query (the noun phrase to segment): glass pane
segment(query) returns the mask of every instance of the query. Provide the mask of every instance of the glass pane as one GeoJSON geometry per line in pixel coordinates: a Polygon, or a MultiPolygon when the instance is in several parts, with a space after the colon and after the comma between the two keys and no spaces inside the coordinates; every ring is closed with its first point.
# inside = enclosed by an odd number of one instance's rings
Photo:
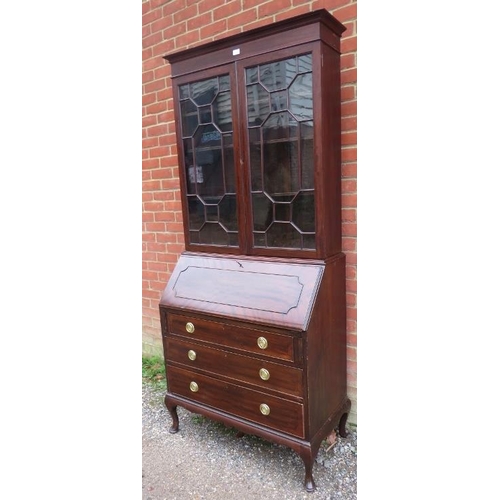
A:
{"type": "Polygon", "coordinates": [[[303,247],[306,249],[315,249],[315,235],[313,234],[304,234],[303,237],[303,247]]]}
{"type": "Polygon", "coordinates": [[[263,190],[262,180],[261,163],[261,134],[260,136],[261,128],[255,129],[249,129],[250,151],[250,157],[251,179],[251,187],[252,191],[259,191],[263,190]]]}
{"type": "Polygon", "coordinates": [[[224,157],[224,163],[225,185],[225,193],[235,193],[236,191],[235,179],[234,164],[234,151],[232,141],[232,135],[223,135],[224,157]]]}
{"type": "Polygon", "coordinates": [[[288,104],[287,93],[286,91],[278,91],[280,92],[275,92],[271,94],[271,107],[273,111],[278,111],[285,110],[288,108],[288,104]]]}
{"type": "Polygon", "coordinates": [[[233,137],[232,133],[232,106],[229,74],[216,77],[183,85],[179,89],[179,94],[182,98],[181,105],[181,125],[184,138],[182,142],[184,158],[184,164],[188,198],[187,204],[190,244],[239,246],[233,137]]]}
{"type": "Polygon", "coordinates": [[[220,92],[227,91],[225,90],[230,90],[230,82],[229,75],[225,75],[220,77],[219,78],[219,88],[220,92]]]}
{"type": "Polygon", "coordinates": [[[206,223],[199,233],[199,240],[200,244],[228,245],[228,236],[225,230],[217,223],[206,223]]]}
{"type": "Polygon", "coordinates": [[[295,199],[292,204],[292,220],[301,232],[315,232],[315,216],[314,193],[310,192],[301,192],[295,199]]]}
{"type": "Polygon", "coordinates": [[[214,122],[221,131],[232,131],[232,120],[231,101],[231,97],[230,93],[226,92],[218,95],[214,102],[213,107],[213,112],[214,122]]]}
{"type": "Polygon", "coordinates": [[[189,100],[181,102],[181,112],[182,134],[183,137],[188,137],[192,136],[195,130],[198,125],[198,114],[196,105],[192,101],[189,100]]]}
{"type": "Polygon", "coordinates": [[[267,232],[267,240],[268,246],[273,247],[301,248],[301,235],[291,224],[285,223],[280,223],[274,222],[267,232]]]}
{"type": "Polygon", "coordinates": [[[287,88],[290,83],[293,79],[296,73],[296,57],[289,59],[262,65],[259,66],[259,78],[261,83],[269,90],[278,90],[287,88]]]}
{"type": "Polygon", "coordinates": [[[207,205],[205,206],[206,216],[206,220],[209,221],[214,222],[218,222],[219,218],[218,210],[218,206],[216,205],[207,205]]]}
{"type": "Polygon", "coordinates": [[[198,128],[194,136],[196,170],[197,172],[197,186],[196,193],[204,200],[210,203],[218,200],[224,193],[224,181],[222,159],[221,136],[220,132],[212,125],[203,125],[198,128]]]}
{"type": "Polygon", "coordinates": [[[211,123],[212,121],[212,117],[211,106],[204,106],[199,108],[199,111],[200,123],[211,123]]]}
{"type": "Polygon", "coordinates": [[[190,230],[199,230],[203,225],[205,221],[204,211],[204,207],[202,202],[196,197],[188,197],[189,224],[190,230]]]}
{"type": "Polygon", "coordinates": [[[184,99],[189,97],[189,86],[188,84],[184,84],[186,85],[179,86],[179,95],[180,99],[184,99]]]}
{"type": "Polygon", "coordinates": [[[251,68],[247,68],[246,71],[246,84],[257,83],[258,81],[258,67],[253,67],[251,68]]]}
{"type": "Polygon", "coordinates": [[[267,193],[273,195],[277,194],[294,193],[300,189],[299,180],[299,170],[298,145],[295,135],[297,132],[297,122],[291,118],[288,113],[273,114],[265,123],[263,127],[264,143],[264,188],[267,193]]]}
{"type": "Polygon", "coordinates": [[[190,84],[191,96],[194,102],[199,105],[204,105],[209,104],[212,102],[218,91],[218,82],[217,78],[213,78],[207,80],[196,82],[190,84]]]}
{"type": "Polygon", "coordinates": [[[195,176],[195,172],[193,168],[194,162],[193,156],[193,152],[192,139],[183,139],[184,161],[186,170],[187,186],[187,194],[195,194],[196,192],[194,183],[196,182],[195,176]]]}
{"type": "Polygon", "coordinates": [[[251,184],[254,246],[269,247],[307,249],[315,249],[314,153],[313,146],[313,105],[312,54],[307,54],[246,69],[246,104],[251,184]]]}
{"type": "Polygon", "coordinates": [[[301,187],[304,189],[310,189],[314,188],[314,172],[313,139],[313,121],[309,122],[301,122],[300,125],[301,147],[301,158],[302,174],[301,187]]]}
{"type": "Polygon", "coordinates": [[[266,242],[265,233],[258,233],[254,232],[254,246],[259,247],[266,247],[266,242]]]}
{"type": "Polygon", "coordinates": [[[265,231],[271,223],[273,219],[273,215],[272,204],[271,200],[263,194],[258,193],[252,195],[253,221],[253,227],[255,231],[265,231]]]}
{"type": "Polygon", "coordinates": [[[276,203],[275,206],[275,214],[274,221],[290,222],[291,218],[290,219],[291,213],[291,205],[287,203],[276,203]]]}
{"type": "Polygon", "coordinates": [[[297,77],[289,88],[290,104],[290,111],[299,119],[305,119],[309,120],[313,118],[312,89],[312,73],[302,74],[297,77]]]}
{"type": "Polygon", "coordinates": [[[267,117],[270,111],[269,94],[262,86],[257,84],[247,87],[247,107],[248,125],[260,125],[267,117]]]}
{"type": "Polygon", "coordinates": [[[226,230],[233,231],[237,231],[237,218],[236,199],[236,195],[226,195],[219,204],[220,223],[223,225],[226,230]]]}
{"type": "Polygon", "coordinates": [[[298,59],[298,69],[299,73],[312,71],[312,54],[305,54],[307,55],[299,56],[298,59]]]}

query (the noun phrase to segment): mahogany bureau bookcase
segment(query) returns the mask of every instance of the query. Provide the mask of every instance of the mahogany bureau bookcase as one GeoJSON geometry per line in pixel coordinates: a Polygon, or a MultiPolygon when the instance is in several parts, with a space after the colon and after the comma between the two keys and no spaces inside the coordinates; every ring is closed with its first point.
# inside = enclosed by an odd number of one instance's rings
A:
{"type": "Polygon", "coordinates": [[[320,10],[165,56],[171,65],[186,251],[182,253],[162,295],[159,307],[167,378],[165,402],[173,421],[170,432],[178,432],[177,405],[245,432],[290,447],[299,454],[305,465],[305,490],[314,491],[313,464],[321,443],[337,426],[342,436],[351,404],[346,394],[345,255],[341,252],[340,127],[340,36],[346,28],[325,10],[320,10]]]}

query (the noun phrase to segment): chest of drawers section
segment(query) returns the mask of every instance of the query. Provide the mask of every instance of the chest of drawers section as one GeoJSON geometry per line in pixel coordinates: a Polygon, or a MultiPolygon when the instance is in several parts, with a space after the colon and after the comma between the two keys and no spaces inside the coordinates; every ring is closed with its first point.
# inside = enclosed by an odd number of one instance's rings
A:
{"type": "Polygon", "coordinates": [[[302,365],[302,338],[292,332],[281,334],[240,325],[220,322],[196,316],[183,315],[165,311],[165,322],[168,326],[164,338],[165,357],[167,365],[167,382],[169,392],[233,417],[239,418],[302,438],[305,436],[304,423],[304,371],[302,365]]]}

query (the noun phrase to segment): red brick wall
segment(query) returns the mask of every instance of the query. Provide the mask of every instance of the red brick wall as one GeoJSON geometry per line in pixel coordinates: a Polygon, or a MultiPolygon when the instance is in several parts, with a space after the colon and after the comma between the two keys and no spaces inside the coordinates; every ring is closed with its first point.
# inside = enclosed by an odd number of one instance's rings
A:
{"type": "Polygon", "coordinates": [[[343,249],[347,258],[347,322],[348,392],[353,402],[353,410],[349,421],[356,422],[356,360],[357,330],[356,325],[357,255],[356,251],[357,163],[357,108],[356,93],[357,71],[356,60],[357,38],[357,5],[355,1],[341,0],[148,0],[142,2],[143,12],[143,343],[145,352],[152,352],[161,344],[158,304],[161,293],[172,272],[184,244],[175,135],[170,65],[161,57],[166,54],[321,8],[326,9],[347,27],[341,39],[342,155],[342,199],[343,249]]]}

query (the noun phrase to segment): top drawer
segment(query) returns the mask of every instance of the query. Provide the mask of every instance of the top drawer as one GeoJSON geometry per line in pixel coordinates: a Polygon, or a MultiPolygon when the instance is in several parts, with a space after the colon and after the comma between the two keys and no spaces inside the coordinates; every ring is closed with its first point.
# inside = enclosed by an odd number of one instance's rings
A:
{"type": "Polygon", "coordinates": [[[289,361],[296,361],[295,344],[301,340],[290,335],[282,335],[270,332],[203,319],[168,313],[168,332],[207,342],[244,351],[289,361]]]}

